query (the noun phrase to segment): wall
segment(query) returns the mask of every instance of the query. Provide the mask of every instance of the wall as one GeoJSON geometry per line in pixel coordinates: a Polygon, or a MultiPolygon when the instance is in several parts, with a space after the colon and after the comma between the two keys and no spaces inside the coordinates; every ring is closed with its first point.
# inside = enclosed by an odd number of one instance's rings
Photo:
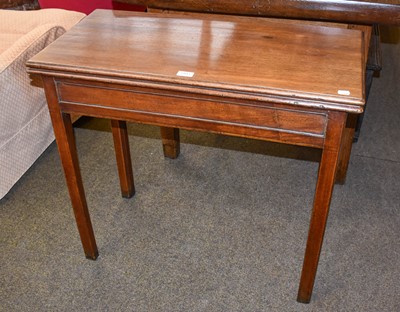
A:
{"type": "Polygon", "coordinates": [[[129,10],[136,11],[144,11],[145,9],[144,7],[136,5],[132,5],[120,3],[115,2],[111,0],[92,0],[88,1],[76,0],[39,0],[39,5],[40,3],[41,8],[59,8],[76,11],[82,12],[86,14],[90,14],[94,10],[98,8],[101,9],[129,10]]]}

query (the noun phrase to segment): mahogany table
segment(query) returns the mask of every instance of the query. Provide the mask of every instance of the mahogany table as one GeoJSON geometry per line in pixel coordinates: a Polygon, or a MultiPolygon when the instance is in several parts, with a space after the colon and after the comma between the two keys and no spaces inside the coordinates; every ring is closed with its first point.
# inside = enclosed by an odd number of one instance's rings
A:
{"type": "Polygon", "coordinates": [[[112,128],[122,195],[128,198],[135,193],[126,126],[126,121],[160,125],[165,157],[176,158],[179,153],[179,128],[211,132],[290,144],[320,148],[322,152],[298,297],[299,302],[309,302],[314,282],[342,145],[346,144],[343,136],[347,115],[362,112],[364,103],[364,32],[354,29],[334,28],[261,18],[249,18],[215,15],[189,16],[97,10],[27,63],[30,73],[40,75],[43,80],[50,113],[77,224],[86,257],[96,260],[98,252],[85,198],[70,115],[77,114],[111,119],[112,128]]]}

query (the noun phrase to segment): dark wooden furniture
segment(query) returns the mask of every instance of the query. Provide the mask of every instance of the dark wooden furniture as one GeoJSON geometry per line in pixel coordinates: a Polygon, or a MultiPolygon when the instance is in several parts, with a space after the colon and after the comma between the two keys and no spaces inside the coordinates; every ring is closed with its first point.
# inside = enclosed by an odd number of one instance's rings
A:
{"type": "Polygon", "coordinates": [[[10,9],[23,10],[38,9],[40,8],[37,0],[0,0],[0,9],[10,9]]]}
{"type": "Polygon", "coordinates": [[[400,25],[400,2],[397,0],[260,0],[256,1],[218,0],[205,0],[201,1],[195,0],[115,0],[120,2],[145,5],[150,8],[197,12],[217,13],[242,15],[302,19],[313,20],[320,20],[340,22],[356,24],[383,24],[400,25]]]}
{"type": "Polygon", "coordinates": [[[341,149],[346,140],[346,120],[348,115],[361,113],[364,105],[364,71],[365,59],[364,34],[361,30],[312,25],[280,20],[217,15],[186,16],[170,14],[140,13],[98,10],[28,62],[29,72],[42,77],[58,146],[77,223],[85,254],[89,259],[97,259],[98,253],[83,188],[70,115],[74,114],[110,118],[115,146],[122,196],[129,197],[135,193],[125,120],[160,125],[165,155],[173,158],[179,155],[179,128],[224,134],[318,148],[322,149],[322,153],[298,297],[299,302],[310,302],[341,149]]]}

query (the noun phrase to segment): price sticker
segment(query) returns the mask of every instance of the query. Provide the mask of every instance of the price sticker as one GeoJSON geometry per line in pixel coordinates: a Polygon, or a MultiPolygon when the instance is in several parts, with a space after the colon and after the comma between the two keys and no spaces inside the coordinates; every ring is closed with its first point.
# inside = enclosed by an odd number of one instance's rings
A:
{"type": "Polygon", "coordinates": [[[183,77],[187,77],[192,78],[194,76],[194,72],[183,71],[179,71],[175,74],[178,76],[183,77]]]}

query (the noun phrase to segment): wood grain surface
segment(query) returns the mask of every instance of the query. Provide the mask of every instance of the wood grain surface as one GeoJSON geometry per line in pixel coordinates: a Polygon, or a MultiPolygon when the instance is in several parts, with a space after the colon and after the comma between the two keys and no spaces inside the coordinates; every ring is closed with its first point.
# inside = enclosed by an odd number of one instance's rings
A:
{"type": "Polygon", "coordinates": [[[223,92],[240,93],[242,97],[260,100],[275,98],[276,101],[289,102],[294,105],[323,106],[346,111],[361,112],[364,101],[364,73],[363,38],[362,31],[309,25],[259,18],[248,18],[228,16],[193,18],[170,14],[140,13],[117,11],[97,10],[49,47],[31,59],[28,63],[31,72],[58,71],[73,77],[96,76],[100,80],[109,81],[121,79],[126,83],[152,82],[165,85],[164,88],[178,88],[189,87],[200,93],[211,93],[215,95],[223,92]],[[178,72],[192,73],[193,77],[179,76],[178,72]]]}

